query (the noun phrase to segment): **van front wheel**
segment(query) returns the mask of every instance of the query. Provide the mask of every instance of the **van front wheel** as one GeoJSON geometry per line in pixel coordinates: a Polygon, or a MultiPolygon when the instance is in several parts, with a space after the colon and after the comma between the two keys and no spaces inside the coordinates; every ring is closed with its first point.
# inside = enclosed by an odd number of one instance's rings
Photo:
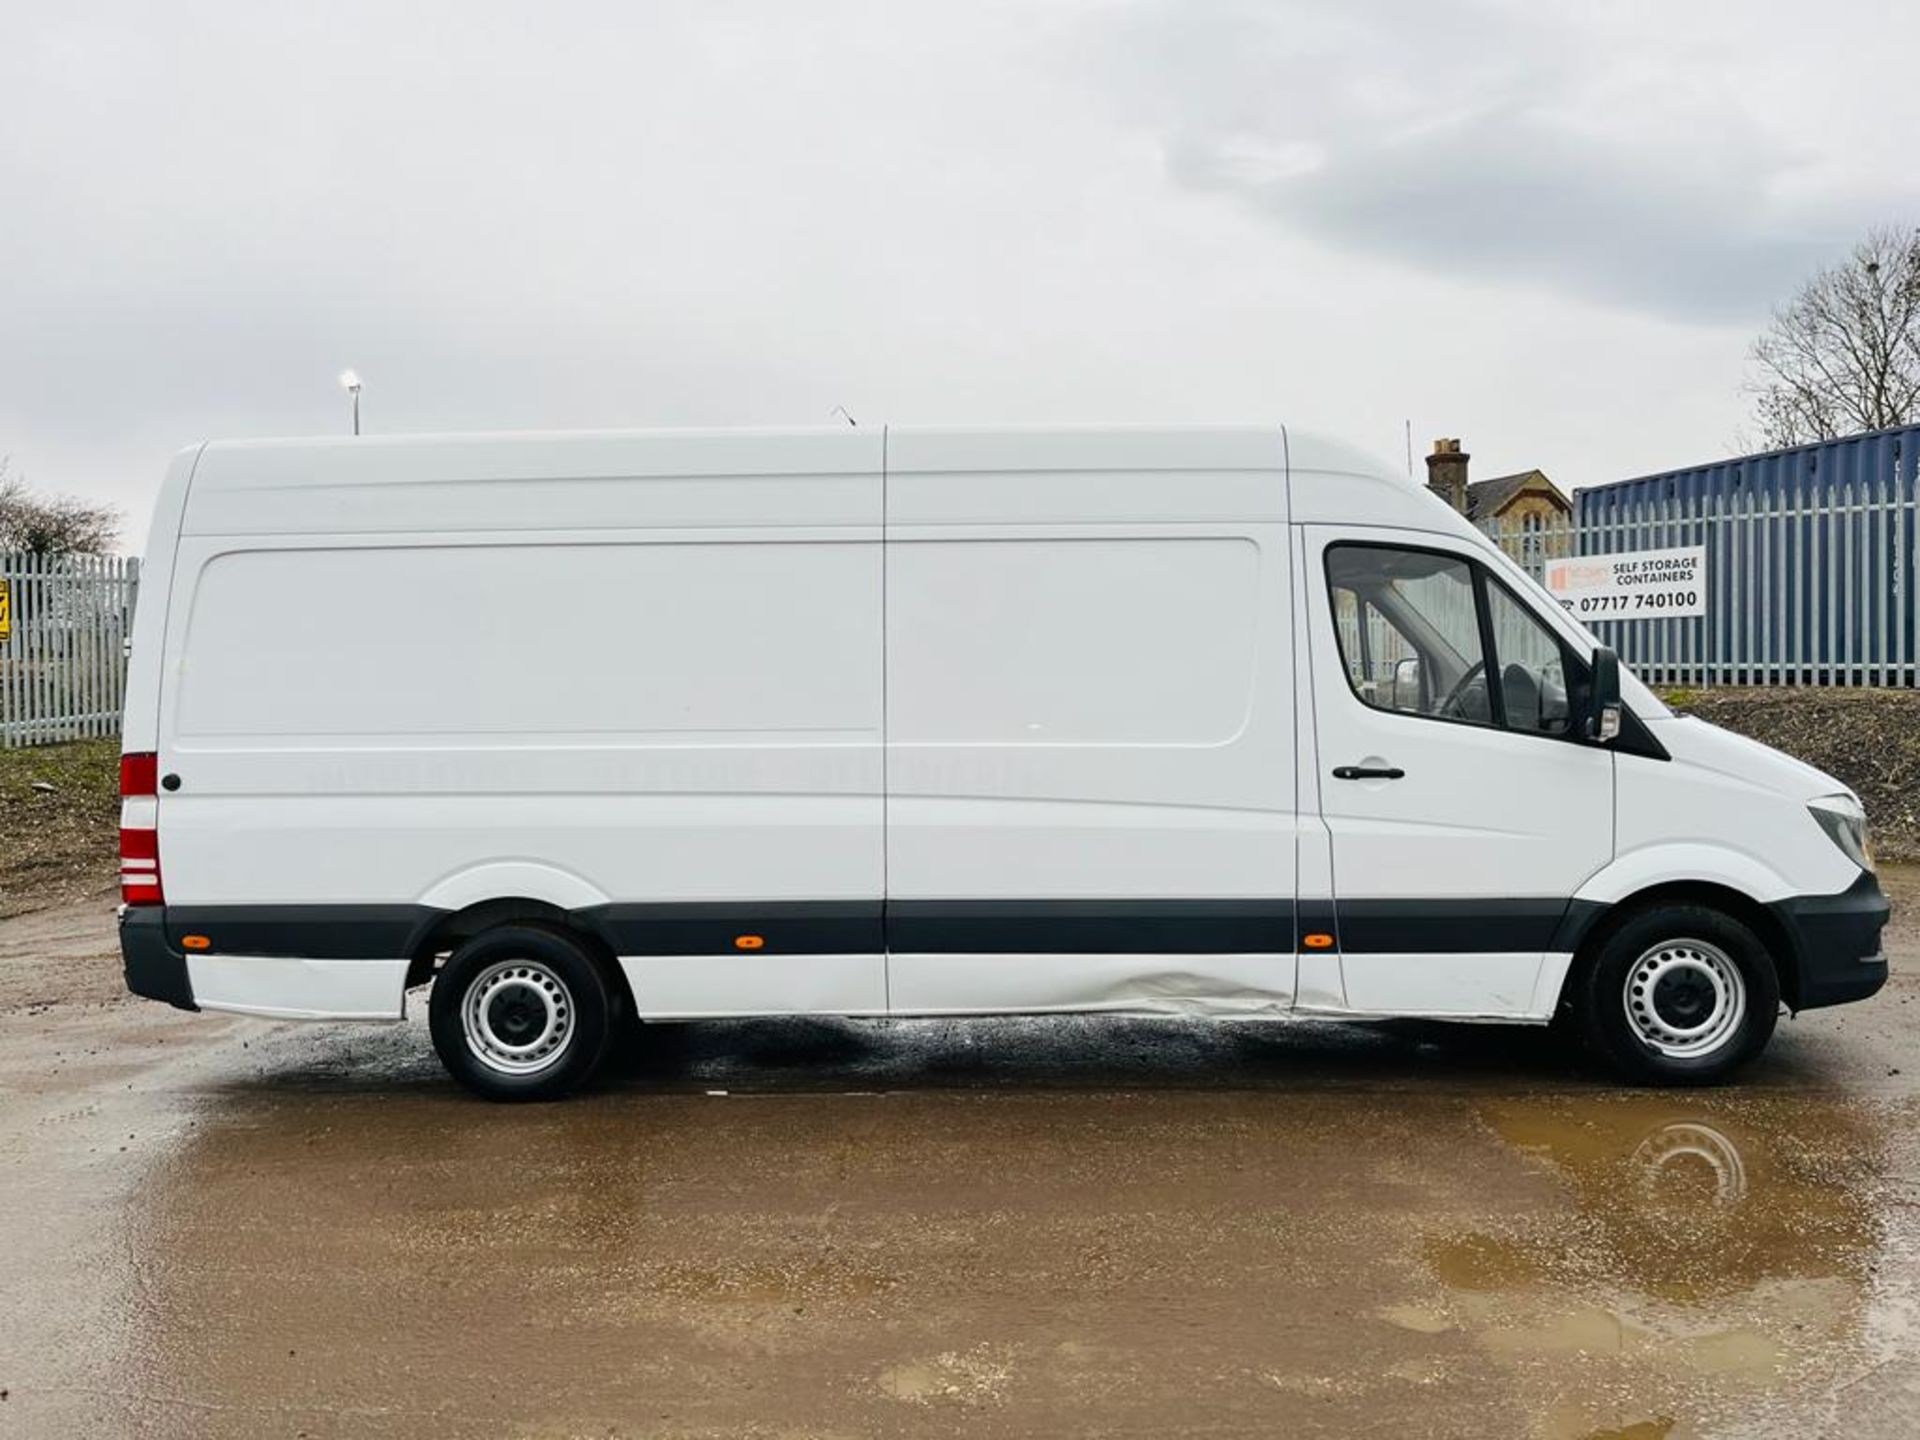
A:
{"type": "Polygon", "coordinates": [[[1637,1083],[1680,1085],[1716,1083],[1761,1051],[1774,1030],[1780,1002],[1779,981],[1769,954],[1751,930],[1725,913],[1697,904],[1656,905],[1632,916],[1606,936],[1582,975],[1574,1009],[1589,1047],[1622,1078],[1637,1083]]]}
{"type": "Polygon", "coordinates": [[[613,1001],[605,974],[592,956],[571,936],[535,925],[511,924],[485,931],[459,946],[435,978],[429,1001],[430,1030],[436,1051],[454,1079],[489,1100],[537,1100],[557,1098],[589,1080],[606,1054],[613,1027],[613,1001]]]}

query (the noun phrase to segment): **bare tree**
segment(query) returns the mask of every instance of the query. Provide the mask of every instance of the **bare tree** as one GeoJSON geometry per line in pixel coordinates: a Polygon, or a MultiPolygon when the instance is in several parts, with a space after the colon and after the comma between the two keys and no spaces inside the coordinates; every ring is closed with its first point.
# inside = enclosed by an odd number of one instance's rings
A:
{"type": "Polygon", "coordinates": [[[100,554],[109,552],[118,536],[120,516],[116,507],[82,500],[76,497],[36,495],[19,474],[10,474],[7,457],[0,457],[0,553],[23,552],[38,554],[100,554]]]}
{"type": "Polygon", "coordinates": [[[1767,446],[1782,447],[1905,424],[1920,419],[1920,232],[1884,228],[1871,232],[1843,263],[1817,273],[1787,304],[1775,311],[1771,325],[1754,343],[1749,354],[1755,369],[1746,389],[1754,396],[1754,419],[1767,446]]]}

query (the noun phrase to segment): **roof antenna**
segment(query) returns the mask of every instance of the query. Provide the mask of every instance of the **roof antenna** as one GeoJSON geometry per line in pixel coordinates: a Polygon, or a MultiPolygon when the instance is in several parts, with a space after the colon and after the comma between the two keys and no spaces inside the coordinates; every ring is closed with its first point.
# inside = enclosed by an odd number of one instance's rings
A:
{"type": "Polygon", "coordinates": [[[849,426],[857,428],[857,420],[841,405],[836,405],[830,413],[844,418],[849,426]]]}
{"type": "Polygon", "coordinates": [[[1406,464],[1408,478],[1412,478],[1414,473],[1413,466],[1413,450],[1411,438],[1411,423],[1410,418],[1405,421],[1406,464]]]}

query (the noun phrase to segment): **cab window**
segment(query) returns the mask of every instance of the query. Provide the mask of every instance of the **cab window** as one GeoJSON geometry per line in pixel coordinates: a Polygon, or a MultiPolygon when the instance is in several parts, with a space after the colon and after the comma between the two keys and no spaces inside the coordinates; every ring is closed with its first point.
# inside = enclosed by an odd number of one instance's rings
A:
{"type": "Polygon", "coordinates": [[[1566,656],[1557,638],[1501,585],[1468,560],[1434,551],[1350,544],[1328,547],[1326,565],[1340,653],[1355,696],[1372,708],[1471,724],[1563,735],[1571,730],[1566,656]]]}

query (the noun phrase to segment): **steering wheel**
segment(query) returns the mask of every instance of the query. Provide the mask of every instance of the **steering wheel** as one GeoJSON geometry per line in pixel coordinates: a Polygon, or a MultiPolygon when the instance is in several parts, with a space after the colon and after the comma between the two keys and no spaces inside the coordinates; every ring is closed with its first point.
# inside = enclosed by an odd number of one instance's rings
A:
{"type": "Polygon", "coordinates": [[[1485,671],[1485,661],[1482,659],[1473,663],[1464,673],[1461,678],[1450,690],[1434,713],[1442,715],[1452,715],[1458,718],[1468,718],[1462,708],[1458,708],[1457,704],[1476,677],[1485,671]]]}

